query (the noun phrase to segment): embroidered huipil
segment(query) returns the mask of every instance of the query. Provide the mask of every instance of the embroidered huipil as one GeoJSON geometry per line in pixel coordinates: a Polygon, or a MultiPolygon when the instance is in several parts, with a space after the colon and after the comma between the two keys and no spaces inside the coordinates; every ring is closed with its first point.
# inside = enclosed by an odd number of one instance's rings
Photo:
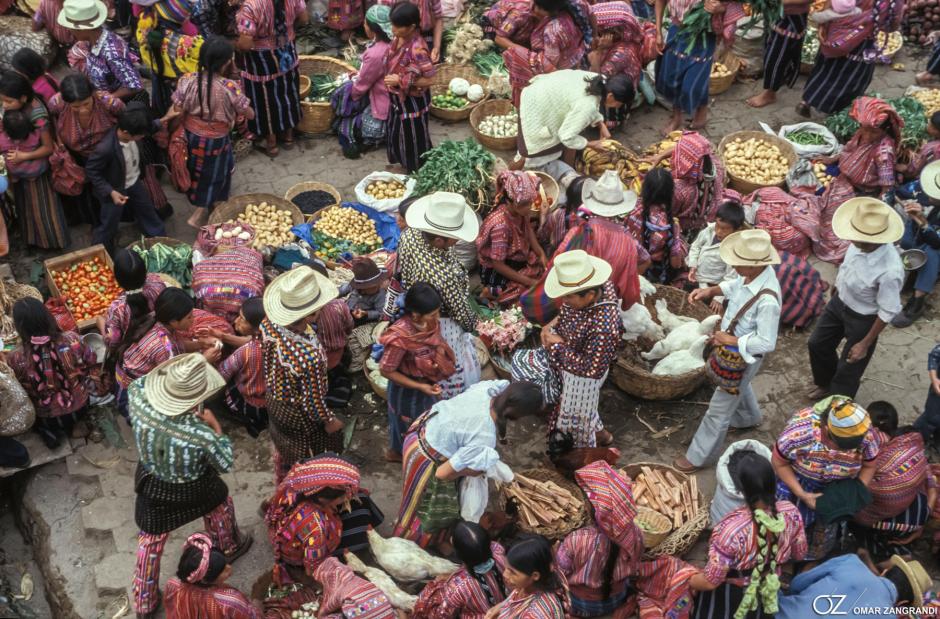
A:
{"type": "Polygon", "coordinates": [[[647,250],[650,260],[658,264],[674,256],[684,261],[688,251],[688,247],[682,237],[682,230],[677,220],[670,222],[667,218],[665,210],[657,206],[651,207],[648,215],[648,219],[644,221],[642,204],[638,204],[634,210],[627,218],[625,223],[638,244],[647,250]]]}
{"type": "MultiPolygon", "coordinates": [[[[237,27],[239,35],[245,35],[253,37],[253,47],[257,50],[269,50],[278,48],[279,44],[276,40],[275,15],[273,0],[243,0],[237,13],[237,27]]],[[[293,42],[295,38],[294,23],[298,15],[306,11],[306,6],[303,0],[284,0],[284,7],[286,27],[286,37],[288,42],[293,42]]],[[[296,67],[298,62],[295,55],[293,65],[290,70],[296,67]]],[[[245,71],[241,73],[245,78],[245,71]]]]}
{"type": "Polygon", "coordinates": [[[122,360],[116,368],[116,376],[118,383],[126,390],[134,380],[144,376],[161,363],[183,352],[180,338],[162,323],[157,322],[140,340],[129,347],[125,352],[122,360]]]}
{"type": "MultiPolygon", "coordinates": [[[[409,0],[413,4],[419,8],[420,16],[419,30],[426,35],[432,34],[435,21],[443,18],[443,8],[441,0],[409,0]]],[[[393,0],[380,0],[376,3],[392,7],[397,3],[393,0]]]]}
{"type": "Polygon", "coordinates": [[[527,217],[518,216],[511,212],[507,204],[502,204],[486,217],[476,241],[480,266],[486,268],[492,268],[495,261],[528,263],[532,258],[538,259],[530,246],[528,234],[531,225],[527,217]]]}
{"type": "Polygon", "coordinates": [[[315,571],[314,578],[323,585],[323,595],[320,602],[320,616],[324,619],[397,619],[398,615],[386,595],[374,584],[354,573],[352,569],[334,557],[329,557],[321,563],[315,571]]]}
{"type": "MultiPolygon", "coordinates": [[[[750,509],[745,506],[728,513],[716,526],[709,539],[708,561],[704,569],[704,575],[709,582],[715,585],[719,585],[727,580],[736,586],[746,586],[750,579],[750,571],[757,566],[760,549],[757,542],[757,528],[750,509]],[[725,579],[729,570],[739,570],[748,574],[744,577],[725,579]]],[[[776,514],[784,516],[785,528],[776,538],[776,546],[777,576],[781,574],[781,567],[784,563],[802,560],[807,551],[807,541],[801,516],[796,507],[788,501],[781,500],[776,502],[776,514]]]]}
{"type": "MultiPolygon", "coordinates": [[[[569,586],[600,590],[604,587],[606,563],[611,549],[611,541],[595,524],[570,532],[557,548],[555,557],[558,570],[565,574],[569,586]]],[[[634,574],[644,551],[642,535],[638,528],[634,528],[634,534],[626,548],[621,547],[611,580],[612,584],[621,585],[634,574]]],[[[613,594],[619,592],[619,587],[612,587],[613,594]]]]}
{"type": "Polygon", "coordinates": [[[929,487],[937,485],[929,466],[923,438],[919,432],[909,432],[892,438],[874,427],[871,432],[875,434],[880,445],[875,467],[875,474],[869,486],[872,496],[873,502],[855,515],[855,520],[864,525],[870,526],[879,521],[896,516],[905,510],[920,493],[926,494],[929,487]]]}
{"type": "Polygon", "coordinates": [[[205,337],[210,337],[209,329],[216,329],[230,335],[234,335],[234,330],[231,323],[220,317],[210,312],[199,308],[194,308],[192,315],[192,325],[188,331],[178,331],[177,336],[180,341],[193,340],[205,337]]]}
{"type": "Polygon", "coordinates": [[[553,367],[583,377],[599,379],[605,375],[616,356],[622,330],[619,308],[619,298],[612,282],[608,281],[603,286],[603,292],[598,302],[582,310],[575,310],[566,305],[561,308],[555,330],[565,342],[553,344],[548,350],[553,367]]]}
{"type": "Polygon", "coordinates": [[[137,446],[140,466],[166,483],[183,483],[199,479],[211,469],[223,474],[231,469],[234,459],[231,440],[226,436],[217,434],[206,424],[192,414],[186,413],[171,417],[160,412],[148,402],[144,389],[146,376],[134,381],[128,389],[129,415],[137,446]]]}
{"type": "MultiPolygon", "coordinates": [[[[213,255],[198,262],[192,268],[192,291],[197,302],[203,309],[220,317],[231,324],[237,318],[242,305],[249,298],[262,296],[265,287],[263,269],[263,259],[260,253],[253,249],[245,247],[239,247],[213,255]]],[[[227,134],[231,127],[222,134],[227,134]]]]}
{"type": "Polygon", "coordinates": [[[498,619],[564,619],[566,615],[562,601],[557,594],[539,590],[529,595],[520,594],[519,590],[513,590],[505,600],[497,615],[498,619]]]}
{"type": "Polygon", "coordinates": [[[393,40],[386,53],[385,60],[385,69],[386,75],[397,75],[401,78],[399,86],[389,88],[389,92],[402,96],[420,96],[427,90],[414,86],[414,81],[419,78],[425,78],[435,76],[436,70],[430,56],[430,52],[424,39],[420,36],[415,35],[403,44],[397,39],[393,40]]]}
{"type": "Polygon", "coordinates": [[[487,572],[480,577],[485,582],[490,595],[491,603],[477,578],[469,574],[466,566],[462,567],[448,578],[442,589],[440,603],[430,609],[429,619],[483,619],[489,609],[504,599],[503,589],[505,586],[501,577],[501,573],[505,565],[505,552],[502,546],[495,542],[491,542],[490,546],[495,565],[487,572]]]}
{"type": "Polygon", "coordinates": [[[538,20],[532,13],[533,0],[498,0],[485,14],[496,36],[503,37],[518,45],[529,46],[532,33],[538,20]]]}
{"type": "Polygon", "coordinates": [[[322,308],[317,315],[315,329],[319,340],[326,354],[327,360],[327,367],[331,369],[339,363],[345,349],[348,337],[355,325],[349,308],[344,299],[333,299],[322,308]]]}
{"type": "Polygon", "coordinates": [[[263,356],[261,344],[258,339],[254,339],[237,349],[222,362],[218,369],[219,372],[228,383],[234,378],[236,388],[249,405],[261,408],[265,406],[265,395],[266,387],[263,368],[263,356]]]}
{"type": "Polygon", "coordinates": [[[926,165],[936,160],[940,159],[940,140],[930,140],[921,146],[919,150],[912,155],[906,174],[909,177],[917,177],[926,165]]]}
{"type": "Polygon", "coordinates": [[[188,613],[190,609],[199,608],[201,613],[200,617],[206,619],[263,619],[263,614],[245,595],[235,588],[227,586],[206,586],[183,583],[177,578],[172,578],[166,583],[163,597],[167,619],[194,619],[188,613]]]}
{"type": "Polygon", "coordinates": [[[312,423],[326,423],[334,418],[324,399],[327,389],[327,379],[326,356],[315,334],[300,335],[296,334],[282,335],[281,329],[266,319],[260,324],[264,375],[268,398],[288,403],[297,409],[312,423]]]}
{"type": "MultiPolygon", "coordinates": [[[[48,157],[25,160],[12,161],[7,158],[6,167],[11,179],[26,179],[35,178],[41,175],[49,169],[48,157]]],[[[12,151],[17,151],[25,153],[34,151],[41,147],[41,133],[38,129],[31,132],[23,140],[15,140],[11,138],[0,128],[0,153],[6,153],[12,151]]]]}
{"type": "Polygon", "coordinates": [[[54,376],[46,377],[41,368],[38,347],[33,347],[32,359],[28,359],[21,348],[7,354],[7,362],[32,402],[38,417],[46,418],[59,416],[81,410],[88,402],[88,372],[97,362],[95,352],[89,347],[85,346],[77,333],[69,331],[61,333],[53,343],[56,359],[49,359],[55,368],[54,376]]]}
{"type": "MultiPolygon", "coordinates": [[[[106,314],[104,339],[107,346],[112,347],[121,343],[130,325],[131,315],[131,310],[126,301],[127,293],[123,291],[120,296],[112,302],[106,314]]],[[[148,307],[152,311],[157,297],[167,286],[157,273],[148,273],[141,293],[147,299],[148,307]]]]}
{"type": "Polygon", "coordinates": [[[88,53],[84,60],[84,72],[92,83],[96,90],[102,90],[111,93],[122,87],[134,90],[142,89],[141,77],[134,65],[140,60],[130,50],[124,40],[106,28],[102,28],[100,38],[88,48],[88,53]]]}
{"type": "Polygon", "coordinates": [[[272,542],[276,555],[280,561],[296,566],[303,566],[305,573],[312,575],[314,570],[338,548],[342,533],[342,521],[336,514],[325,512],[312,499],[304,497],[298,499],[296,504],[281,521],[273,532],[272,542]]]}
{"type": "Polygon", "coordinates": [[[96,90],[92,96],[92,106],[87,125],[82,124],[77,113],[73,111],[70,105],[63,100],[61,94],[54,95],[49,102],[49,109],[55,118],[56,135],[69,150],[83,157],[89,157],[109,130],[116,124],[117,117],[125,108],[124,102],[104,91],[96,90]]]}
{"type": "MultiPolygon", "coordinates": [[[[557,70],[578,68],[585,52],[585,48],[582,33],[569,13],[562,11],[556,15],[543,18],[534,28],[530,38],[531,46],[528,56],[529,65],[534,74],[549,73],[557,70]]],[[[590,14],[585,10],[585,15],[590,14]]]]}
{"type": "Polygon", "coordinates": [[[216,76],[212,78],[211,94],[207,83],[202,83],[202,102],[200,102],[199,84],[198,75],[190,74],[180,78],[172,97],[172,103],[185,114],[184,119],[186,129],[203,137],[218,138],[229,134],[240,120],[254,115],[250,101],[244,94],[239,83],[233,80],[216,76]]]}
{"type": "Polygon", "coordinates": [[[894,185],[894,171],[896,156],[896,145],[894,139],[887,135],[875,142],[860,143],[861,137],[857,132],[845,146],[839,158],[839,172],[858,189],[866,191],[874,191],[894,185]]]}

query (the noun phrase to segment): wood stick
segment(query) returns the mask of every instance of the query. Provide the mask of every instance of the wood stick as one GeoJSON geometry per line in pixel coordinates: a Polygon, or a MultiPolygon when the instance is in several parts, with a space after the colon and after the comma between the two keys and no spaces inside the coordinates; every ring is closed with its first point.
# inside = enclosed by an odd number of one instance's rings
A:
{"type": "Polygon", "coordinates": [[[638,501],[641,496],[648,490],[645,484],[635,483],[633,487],[633,496],[635,501],[638,501]]]}
{"type": "Polygon", "coordinates": [[[672,515],[672,524],[673,528],[679,528],[682,524],[683,515],[681,510],[675,510],[672,515]]]}
{"type": "Polygon", "coordinates": [[[699,509],[698,502],[698,495],[699,495],[696,476],[692,475],[689,480],[691,499],[693,511],[693,516],[698,513],[699,509]]]}

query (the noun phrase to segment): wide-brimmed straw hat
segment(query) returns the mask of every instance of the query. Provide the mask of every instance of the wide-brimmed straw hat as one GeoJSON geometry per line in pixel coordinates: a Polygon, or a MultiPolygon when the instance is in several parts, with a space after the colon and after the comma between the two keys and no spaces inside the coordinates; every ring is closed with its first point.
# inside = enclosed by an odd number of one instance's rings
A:
{"type": "Polygon", "coordinates": [[[98,28],[107,20],[107,6],[100,0],[65,0],[62,8],[57,17],[57,23],[64,28],[72,30],[93,30],[98,28]]]}
{"type": "Polygon", "coordinates": [[[338,288],[331,280],[315,271],[310,266],[299,266],[275,278],[264,291],[263,304],[266,316],[274,323],[281,326],[288,326],[313,313],[338,296],[338,288]]]}
{"type": "Polygon", "coordinates": [[[781,261],[779,255],[772,244],[770,235],[763,229],[752,229],[738,231],[727,236],[720,244],[719,253],[722,260],[730,266],[764,266],[777,264],[781,261]]]}
{"type": "Polygon", "coordinates": [[[909,580],[913,593],[914,599],[910,601],[911,606],[918,608],[922,606],[925,592],[933,586],[932,579],[919,561],[906,561],[898,555],[893,555],[890,559],[891,565],[900,569],[909,580]]]}
{"type": "Polygon", "coordinates": [[[189,411],[206,400],[225,387],[226,381],[206,360],[202,353],[189,353],[176,356],[160,364],[145,376],[144,390],[148,403],[156,410],[167,416],[174,417],[189,411]]]}
{"type": "Polygon", "coordinates": [[[460,194],[448,192],[436,192],[416,200],[408,209],[406,215],[406,222],[409,227],[438,236],[460,240],[466,242],[473,242],[476,238],[479,231],[479,223],[473,210],[468,206],[464,197],[460,194]]]}
{"type": "Polygon", "coordinates": [[[605,217],[613,217],[625,215],[635,208],[637,201],[637,195],[633,192],[625,189],[621,180],[617,173],[612,170],[606,170],[599,180],[586,179],[582,186],[582,206],[593,214],[605,217]]]}
{"type": "Polygon", "coordinates": [[[922,170],[919,178],[922,189],[927,196],[933,199],[940,199],[940,161],[934,161],[925,166],[922,170]]]}
{"type": "Polygon", "coordinates": [[[833,215],[832,228],[836,235],[843,240],[879,244],[887,244],[896,242],[903,236],[904,228],[904,222],[900,215],[890,206],[878,199],[866,197],[856,197],[848,200],[841,205],[833,215]]]}
{"type": "Polygon", "coordinates": [[[546,295],[550,298],[556,298],[586,290],[602,285],[609,280],[612,270],[611,265],[602,259],[594,257],[581,250],[573,250],[560,254],[555,257],[552,267],[546,277],[544,288],[546,295]]]}

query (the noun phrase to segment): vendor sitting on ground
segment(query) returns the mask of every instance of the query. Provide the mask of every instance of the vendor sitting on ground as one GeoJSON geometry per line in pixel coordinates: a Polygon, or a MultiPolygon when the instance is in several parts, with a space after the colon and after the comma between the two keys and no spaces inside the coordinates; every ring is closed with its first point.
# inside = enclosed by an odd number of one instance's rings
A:
{"type": "Polygon", "coordinates": [[[923,315],[926,308],[926,300],[936,284],[940,270],[940,235],[937,230],[940,226],[940,160],[927,165],[920,174],[921,189],[929,201],[929,211],[916,202],[908,202],[904,206],[907,217],[904,234],[900,241],[900,246],[905,250],[918,249],[924,252],[926,260],[922,266],[916,270],[913,292],[899,314],[892,319],[891,324],[896,327],[907,327],[923,315]]]}

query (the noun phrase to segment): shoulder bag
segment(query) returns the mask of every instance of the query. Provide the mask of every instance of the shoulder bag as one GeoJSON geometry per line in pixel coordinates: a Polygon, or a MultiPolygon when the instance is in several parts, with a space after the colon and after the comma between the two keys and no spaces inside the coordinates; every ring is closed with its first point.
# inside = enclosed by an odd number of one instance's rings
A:
{"type": "MultiPolygon", "coordinates": [[[[737,346],[715,345],[709,344],[704,351],[705,369],[706,376],[713,385],[731,394],[737,394],[742,379],[748,365],[739,352],[737,346]]],[[[724,331],[733,336],[735,328],[742,317],[757,301],[762,295],[770,295],[777,299],[777,293],[767,288],[761,290],[742,306],[724,331]]]]}

